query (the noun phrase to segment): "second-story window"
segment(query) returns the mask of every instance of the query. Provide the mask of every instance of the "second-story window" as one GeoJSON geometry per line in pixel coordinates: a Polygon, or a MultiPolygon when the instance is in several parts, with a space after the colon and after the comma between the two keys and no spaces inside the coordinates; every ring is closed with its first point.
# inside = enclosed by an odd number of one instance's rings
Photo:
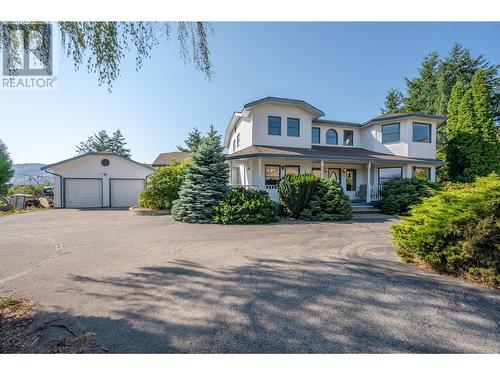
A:
{"type": "Polygon", "coordinates": [[[316,127],[312,127],[312,143],[315,144],[320,144],[320,128],[316,127]]]}
{"type": "Polygon", "coordinates": [[[299,137],[300,135],[300,120],[296,118],[287,118],[287,134],[288,136],[299,137]]]}
{"type": "Polygon", "coordinates": [[[233,151],[237,150],[236,149],[236,141],[234,138],[233,143],[233,151]]]}
{"type": "Polygon", "coordinates": [[[421,123],[414,122],[412,130],[413,134],[413,142],[431,143],[431,124],[421,123]]]}
{"type": "Polygon", "coordinates": [[[268,135],[281,135],[281,117],[272,116],[268,116],[268,135]]]}
{"type": "Polygon", "coordinates": [[[344,136],[344,146],[353,146],[353,131],[351,130],[344,130],[343,134],[344,136]]]}
{"type": "Polygon", "coordinates": [[[239,149],[240,146],[240,134],[238,133],[236,140],[236,144],[239,149]]]}
{"type": "Polygon", "coordinates": [[[382,125],[382,143],[390,143],[399,142],[400,140],[400,124],[398,123],[394,123],[392,124],[388,124],[382,125]]]}
{"type": "Polygon", "coordinates": [[[338,143],[338,137],[337,132],[333,129],[329,129],[326,133],[326,144],[335,145],[339,144],[338,143]]]}

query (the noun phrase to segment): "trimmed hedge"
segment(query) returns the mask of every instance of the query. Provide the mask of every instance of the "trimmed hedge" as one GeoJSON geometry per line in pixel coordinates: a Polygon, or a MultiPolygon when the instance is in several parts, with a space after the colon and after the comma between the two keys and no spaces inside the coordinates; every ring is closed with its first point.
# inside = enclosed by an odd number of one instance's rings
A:
{"type": "Polygon", "coordinates": [[[423,203],[413,207],[411,216],[402,218],[401,224],[391,227],[397,254],[406,261],[411,262],[421,260],[442,271],[457,275],[464,275],[497,288],[500,284],[500,176],[493,174],[487,177],[478,178],[474,184],[454,184],[428,198],[424,198],[423,203]]]}
{"type": "Polygon", "coordinates": [[[411,206],[421,203],[423,198],[431,196],[433,192],[432,188],[434,185],[420,178],[405,178],[403,179],[396,179],[388,181],[383,184],[379,205],[383,212],[387,214],[403,214],[408,212],[411,206]]]}
{"type": "Polygon", "coordinates": [[[302,175],[287,175],[279,181],[278,186],[279,199],[287,215],[298,219],[308,202],[311,194],[319,180],[320,179],[311,174],[306,174],[302,175]]]}
{"type": "Polygon", "coordinates": [[[178,199],[179,195],[179,191],[184,179],[186,171],[186,163],[175,161],[172,165],[160,167],[156,169],[153,175],[148,179],[148,183],[144,191],[139,194],[139,206],[144,208],[161,209],[171,209],[174,200],[178,199]]]}
{"type": "Polygon", "coordinates": [[[300,218],[305,220],[320,221],[335,221],[348,220],[352,218],[352,206],[349,198],[344,192],[341,186],[338,182],[328,179],[320,179],[317,183],[304,210],[301,213],[300,218]]]}
{"type": "Polygon", "coordinates": [[[277,204],[271,200],[267,192],[258,190],[248,189],[241,187],[237,187],[229,190],[219,201],[212,211],[212,222],[222,224],[258,224],[274,222],[278,220],[277,215],[277,204]]]}

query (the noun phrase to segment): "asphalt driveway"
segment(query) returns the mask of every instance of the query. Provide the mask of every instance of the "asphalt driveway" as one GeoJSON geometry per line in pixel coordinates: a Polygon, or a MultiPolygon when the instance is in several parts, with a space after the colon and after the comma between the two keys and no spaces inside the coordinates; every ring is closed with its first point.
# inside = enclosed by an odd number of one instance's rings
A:
{"type": "Polygon", "coordinates": [[[175,222],[169,217],[133,217],[125,211],[103,210],[96,211],[54,210],[0,218],[0,295],[12,294],[34,300],[39,321],[61,318],[82,330],[96,332],[97,343],[111,352],[273,353],[442,352],[500,352],[500,292],[425,272],[402,262],[394,255],[388,230],[393,220],[381,219],[376,222],[312,223],[288,222],[262,226],[193,225],[175,222]]]}

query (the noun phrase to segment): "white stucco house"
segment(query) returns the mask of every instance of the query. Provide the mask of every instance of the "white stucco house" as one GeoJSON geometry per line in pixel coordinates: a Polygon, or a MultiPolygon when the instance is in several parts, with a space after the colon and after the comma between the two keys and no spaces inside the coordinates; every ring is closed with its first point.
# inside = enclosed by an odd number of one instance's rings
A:
{"type": "Polygon", "coordinates": [[[351,199],[363,199],[368,202],[379,199],[380,187],[384,181],[397,177],[410,177],[416,174],[423,175],[434,182],[437,166],[443,165],[442,161],[436,159],[436,129],[445,121],[445,117],[415,113],[384,114],[362,123],[358,123],[323,119],[325,113],[305,101],[273,97],[267,97],[246,104],[240,112],[233,113],[225,134],[224,145],[228,150],[227,159],[230,164],[231,184],[251,186],[268,191],[272,199],[277,199],[276,184],[284,175],[309,173],[338,180],[351,199]]]}
{"type": "Polygon", "coordinates": [[[54,176],[54,208],[89,208],[112,207],[129,207],[137,204],[139,193],[144,189],[147,177],[153,173],[153,168],[149,166],[110,152],[91,152],[45,166],[41,168],[54,176]]]}

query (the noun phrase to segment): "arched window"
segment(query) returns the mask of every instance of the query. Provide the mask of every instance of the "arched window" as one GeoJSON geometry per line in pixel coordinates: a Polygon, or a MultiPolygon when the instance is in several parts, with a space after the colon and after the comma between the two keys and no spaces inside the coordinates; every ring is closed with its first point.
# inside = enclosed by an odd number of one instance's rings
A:
{"type": "Polygon", "coordinates": [[[326,144],[337,145],[338,143],[338,136],[336,131],[332,129],[329,129],[326,133],[326,144]]]}

